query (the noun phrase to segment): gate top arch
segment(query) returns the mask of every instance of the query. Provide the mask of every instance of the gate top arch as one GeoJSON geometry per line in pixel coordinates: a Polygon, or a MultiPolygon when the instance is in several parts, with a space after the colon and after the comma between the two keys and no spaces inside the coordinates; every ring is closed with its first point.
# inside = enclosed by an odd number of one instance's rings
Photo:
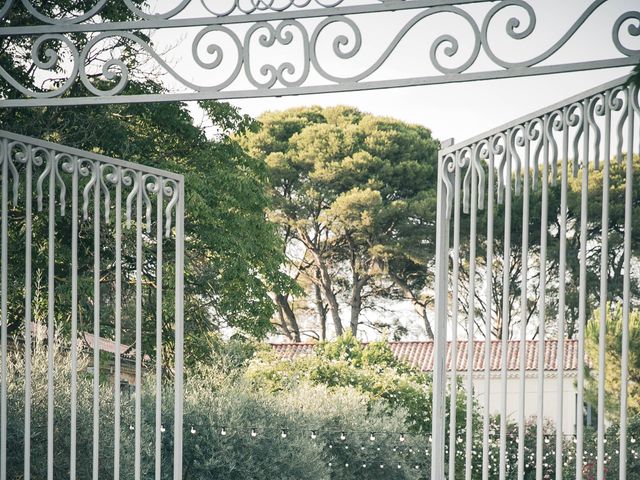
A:
{"type": "Polygon", "coordinates": [[[635,65],[640,61],[640,0],[623,3],[590,0],[551,38],[540,36],[540,2],[526,0],[175,0],[163,11],[145,9],[138,0],[119,0],[127,14],[127,21],[105,21],[101,15],[109,0],[95,0],[88,10],[50,16],[44,14],[33,0],[6,0],[0,6],[0,40],[9,52],[28,36],[32,45],[24,70],[36,68],[43,85],[56,85],[37,89],[21,84],[16,74],[0,67],[0,87],[10,93],[0,100],[0,107],[175,101],[261,97],[377,89],[546,74],[635,65]],[[168,91],[158,94],[131,94],[127,88],[134,75],[118,57],[116,45],[123,40],[137,47],[168,80],[168,91]],[[169,58],[148,41],[148,37],[178,30],[190,47],[187,60],[194,65],[193,79],[171,64],[169,58]],[[597,58],[590,45],[583,45],[584,57],[570,61],[562,60],[565,47],[582,31],[589,28],[594,17],[607,28],[597,30],[610,45],[608,58],[597,58]],[[506,39],[521,58],[507,58],[495,44],[506,39]],[[450,18],[457,31],[443,31],[440,19],[450,18]],[[421,28],[424,42],[411,46],[412,35],[421,28]],[[19,9],[24,25],[11,24],[10,16],[19,9]],[[393,62],[396,55],[411,55],[411,61],[393,62]],[[534,38],[539,48],[520,48],[534,38]],[[386,25],[389,31],[380,32],[380,25],[386,25]]]}

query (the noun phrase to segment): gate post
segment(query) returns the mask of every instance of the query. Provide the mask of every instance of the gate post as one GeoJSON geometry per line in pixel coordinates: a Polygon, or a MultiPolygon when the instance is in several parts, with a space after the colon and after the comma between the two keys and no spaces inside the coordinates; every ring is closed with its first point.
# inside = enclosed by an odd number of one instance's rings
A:
{"type": "MultiPolygon", "coordinates": [[[[445,168],[445,157],[440,149],[438,157],[437,207],[436,230],[436,272],[435,295],[435,314],[436,320],[434,332],[433,374],[432,383],[433,394],[432,405],[432,436],[431,479],[445,479],[445,460],[444,455],[445,433],[444,427],[445,423],[446,380],[445,364],[447,345],[447,331],[448,275],[449,226],[448,213],[448,194],[445,184],[445,179],[448,174],[445,168]]],[[[452,139],[442,143],[442,148],[446,148],[454,144],[452,139]]]]}

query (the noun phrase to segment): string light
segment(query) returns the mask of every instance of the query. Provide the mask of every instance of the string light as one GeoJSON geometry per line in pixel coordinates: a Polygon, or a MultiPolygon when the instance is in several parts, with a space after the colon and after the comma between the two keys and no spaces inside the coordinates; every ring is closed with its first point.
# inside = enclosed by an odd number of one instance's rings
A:
{"type": "Polygon", "coordinates": [[[165,429],[164,425],[161,425],[160,427],[160,431],[161,433],[165,433],[166,429],[165,429]]]}
{"type": "MultiPolygon", "coordinates": [[[[388,445],[385,440],[391,441],[393,436],[397,434],[396,441],[399,440],[405,446],[389,445],[390,449],[403,456],[422,452],[423,445],[416,449],[417,445],[406,445],[408,438],[405,433],[388,432],[370,432],[368,437],[371,442],[380,441],[377,445],[370,445],[375,448],[374,452],[382,452],[383,450],[380,445],[384,446],[388,445]],[[378,439],[377,435],[383,435],[383,438],[378,439]]],[[[629,437],[628,445],[632,459],[638,459],[640,452],[633,448],[637,442],[637,437],[629,437]]],[[[351,434],[355,437],[366,433],[362,431],[343,431],[337,432],[342,443],[347,441],[347,437],[351,434]]],[[[246,429],[252,438],[257,437],[259,428],[268,432],[274,430],[267,427],[262,427],[258,428],[254,426],[250,428],[244,427],[238,427],[237,430],[246,429]]],[[[359,446],[363,453],[366,449],[365,443],[360,443],[353,445],[348,443],[344,445],[344,450],[349,450],[352,448],[357,451],[359,446]]],[[[543,456],[546,466],[551,465],[550,461],[553,457],[553,452],[547,451],[543,456]]],[[[306,430],[312,440],[317,440],[321,431],[315,430],[306,430]]],[[[281,428],[280,433],[282,439],[287,439],[292,430],[285,428],[281,428]]],[[[613,457],[613,449],[611,453],[605,453],[604,464],[610,464],[613,457]]],[[[219,431],[220,436],[228,436],[229,431],[227,426],[222,426],[219,431]]],[[[563,464],[570,465],[574,457],[569,452],[565,458],[563,464]]],[[[544,443],[549,444],[555,435],[544,434],[544,443]]],[[[590,452],[584,451],[584,457],[588,458],[595,459],[594,452],[590,452]]],[[[536,457],[532,451],[527,457],[527,462],[534,462],[536,457]]],[[[482,451],[477,449],[472,449],[472,454],[474,457],[482,455],[482,451]]],[[[194,425],[187,427],[192,435],[196,435],[197,431],[194,425]]],[[[570,442],[577,443],[575,434],[567,434],[566,437],[570,437],[570,442]]],[[[430,446],[423,449],[426,457],[430,457],[430,446]]],[[[613,435],[608,435],[612,438],[607,438],[607,443],[615,443],[615,439],[613,435]]],[[[497,445],[497,435],[493,435],[491,445],[497,445]]],[[[421,469],[420,465],[404,465],[409,468],[421,469]]],[[[163,423],[160,426],[160,433],[165,433],[166,429],[163,423]]],[[[461,458],[464,456],[464,452],[457,450],[456,455],[461,458]]],[[[498,460],[490,453],[490,462],[493,463],[498,460]]],[[[136,430],[134,424],[129,424],[129,428],[132,432],[136,430]]],[[[329,449],[333,449],[333,444],[325,444],[329,449]]],[[[492,471],[495,467],[490,464],[488,468],[492,471]]],[[[619,455],[619,450],[615,448],[615,455],[619,455]]],[[[586,466],[589,462],[583,458],[583,462],[586,466]]],[[[381,463],[379,468],[384,468],[385,463],[381,463]]],[[[328,431],[326,434],[335,434],[337,433],[328,431]]],[[[428,436],[428,441],[432,443],[432,438],[428,436]]],[[[363,468],[366,468],[367,464],[363,463],[363,468]]],[[[531,450],[526,445],[524,449],[531,450]]],[[[418,438],[424,438],[419,435],[418,438]]]]}

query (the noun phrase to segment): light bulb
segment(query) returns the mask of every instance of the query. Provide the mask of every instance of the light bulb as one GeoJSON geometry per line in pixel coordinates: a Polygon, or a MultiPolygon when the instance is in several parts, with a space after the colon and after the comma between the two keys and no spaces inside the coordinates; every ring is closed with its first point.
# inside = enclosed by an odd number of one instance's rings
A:
{"type": "Polygon", "coordinates": [[[165,429],[164,425],[161,425],[160,430],[161,433],[165,433],[166,429],[165,429]]]}
{"type": "Polygon", "coordinates": [[[311,433],[311,439],[315,440],[317,437],[317,432],[314,430],[312,430],[311,433]]]}
{"type": "Polygon", "coordinates": [[[132,423],[129,427],[130,430],[133,431],[135,430],[135,428],[133,424],[132,423]]]}
{"type": "Polygon", "coordinates": [[[226,436],[227,434],[226,427],[222,427],[220,433],[222,436],[226,436]]]}
{"type": "Polygon", "coordinates": [[[400,437],[399,441],[400,439],[400,442],[404,442],[405,441],[405,437],[404,433],[401,433],[400,437]]]}
{"type": "Polygon", "coordinates": [[[340,436],[340,440],[342,440],[342,441],[346,440],[346,436],[344,432],[342,432],[340,436]]]}
{"type": "Polygon", "coordinates": [[[287,439],[287,433],[286,429],[282,429],[281,434],[281,438],[285,439],[286,437],[287,439]]]}
{"type": "Polygon", "coordinates": [[[196,430],[192,425],[190,431],[192,435],[195,435],[196,434],[196,430]]]}
{"type": "Polygon", "coordinates": [[[256,436],[257,438],[257,430],[254,428],[252,428],[251,433],[251,437],[255,438],[256,436]]]}
{"type": "Polygon", "coordinates": [[[371,442],[375,441],[376,438],[374,432],[371,432],[370,436],[369,440],[370,438],[370,441],[373,441],[371,442]]]}

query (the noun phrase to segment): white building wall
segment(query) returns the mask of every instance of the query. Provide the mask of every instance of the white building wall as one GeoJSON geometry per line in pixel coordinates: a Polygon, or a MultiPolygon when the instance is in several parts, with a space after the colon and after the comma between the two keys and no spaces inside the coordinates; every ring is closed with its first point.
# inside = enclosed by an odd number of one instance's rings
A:
{"type": "MultiPolygon", "coordinates": [[[[575,371],[564,375],[563,384],[563,434],[576,434],[576,427],[577,393],[575,371]]],[[[547,374],[544,378],[544,417],[556,425],[559,406],[558,385],[558,377],[554,374],[547,374]]],[[[517,422],[519,418],[521,382],[517,375],[510,374],[507,379],[507,415],[509,420],[517,422]]],[[[538,373],[528,373],[525,379],[525,418],[537,417],[539,408],[538,401],[538,373]]],[[[492,372],[490,380],[490,414],[500,414],[502,407],[502,381],[499,373],[492,372]]],[[[474,374],[474,394],[482,411],[484,411],[485,401],[485,381],[483,372],[474,374]]]]}

